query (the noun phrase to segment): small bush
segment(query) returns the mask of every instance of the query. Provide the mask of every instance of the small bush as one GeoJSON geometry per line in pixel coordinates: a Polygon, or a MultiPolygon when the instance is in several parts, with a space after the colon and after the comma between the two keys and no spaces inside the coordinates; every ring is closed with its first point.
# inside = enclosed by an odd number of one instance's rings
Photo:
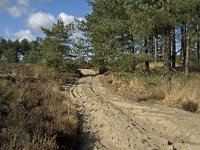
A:
{"type": "Polygon", "coordinates": [[[102,67],[100,68],[99,69],[99,74],[103,74],[107,72],[108,70],[108,68],[102,67]]]}
{"type": "Polygon", "coordinates": [[[125,54],[123,53],[117,57],[118,58],[112,61],[111,62],[109,65],[112,69],[113,71],[117,71],[118,73],[118,71],[122,72],[131,73],[135,72],[136,66],[138,62],[138,58],[136,58],[136,56],[132,54],[125,54]]]}
{"type": "Polygon", "coordinates": [[[183,101],[182,104],[182,108],[187,111],[194,112],[196,112],[198,110],[199,104],[197,102],[189,100],[185,100],[187,101],[183,101]]]}

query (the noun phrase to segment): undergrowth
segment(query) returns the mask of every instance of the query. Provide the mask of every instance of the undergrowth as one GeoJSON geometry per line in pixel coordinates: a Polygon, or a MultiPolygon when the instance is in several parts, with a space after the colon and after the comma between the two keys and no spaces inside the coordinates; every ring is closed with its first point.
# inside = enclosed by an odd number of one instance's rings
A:
{"type": "Polygon", "coordinates": [[[167,90],[166,86],[163,86],[165,91],[165,103],[169,104],[170,105],[176,106],[181,108],[181,107],[185,110],[189,111],[193,111],[193,112],[198,110],[198,105],[200,102],[200,91],[199,93],[200,85],[200,75],[197,73],[193,74],[189,74],[191,75],[187,76],[180,74],[173,77],[171,83],[170,82],[168,86],[169,87],[167,90]],[[185,105],[191,105],[192,103],[196,106],[193,107],[197,107],[193,110],[185,108],[188,107],[185,105]]]}
{"type": "Polygon", "coordinates": [[[41,150],[68,149],[72,149],[76,139],[76,135],[77,121],[75,109],[67,98],[61,94],[59,90],[61,85],[64,83],[75,82],[73,81],[77,78],[77,74],[67,73],[60,73],[50,69],[46,69],[36,66],[18,64],[0,63],[0,72],[1,76],[0,81],[0,145],[1,149],[24,149],[28,150],[34,149],[41,150]],[[7,77],[12,77],[16,80],[11,80],[7,77]]]}
{"type": "Polygon", "coordinates": [[[199,105],[200,101],[200,91],[199,93],[200,85],[200,75],[197,73],[190,74],[189,76],[185,76],[184,74],[180,73],[173,73],[169,75],[164,74],[151,71],[151,72],[147,73],[141,72],[131,73],[127,73],[121,72],[113,73],[106,77],[109,84],[111,84],[118,90],[116,90],[118,94],[127,95],[130,97],[134,100],[139,101],[156,100],[160,100],[163,102],[162,103],[180,108],[183,108],[184,110],[191,111],[193,112],[198,110],[199,105]]]}
{"type": "Polygon", "coordinates": [[[136,73],[126,73],[120,72],[122,73],[114,73],[109,76],[108,82],[110,83],[117,88],[117,93],[123,95],[127,95],[133,99],[137,101],[144,101],[153,99],[160,100],[164,98],[164,93],[158,86],[162,79],[157,75],[157,76],[152,75],[143,73],[144,74],[136,73]]]}

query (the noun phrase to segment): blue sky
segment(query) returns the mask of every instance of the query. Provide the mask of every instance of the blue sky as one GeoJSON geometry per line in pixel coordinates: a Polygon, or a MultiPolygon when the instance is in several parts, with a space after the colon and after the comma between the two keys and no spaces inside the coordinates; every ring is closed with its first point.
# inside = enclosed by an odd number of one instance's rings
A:
{"type": "MultiPolygon", "coordinates": [[[[32,40],[36,37],[38,36],[42,36],[42,33],[40,29],[41,27],[42,26],[46,28],[51,28],[51,26],[58,18],[62,18],[65,23],[67,24],[71,22],[75,19],[84,19],[84,17],[87,13],[91,12],[91,8],[88,5],[86,0],[0,0],[0,37],[3,37],[7,39],[9,38],[13,40],[17,39],[22,40],[23,38],[27,38],[28,40],[32,40]]],[[[80,36],[81,33],[77,32],[74,36],[80,36]]]]}

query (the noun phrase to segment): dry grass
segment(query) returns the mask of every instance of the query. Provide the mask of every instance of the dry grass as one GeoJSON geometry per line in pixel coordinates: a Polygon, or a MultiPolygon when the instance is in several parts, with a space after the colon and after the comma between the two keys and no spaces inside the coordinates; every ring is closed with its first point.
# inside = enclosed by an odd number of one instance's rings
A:
{"type": "Polygon", "coordinates": [[[80,75],[77,71],[77,74],[75,71],[63,72],[58,72],[58,71],[54,69],[41,67],[36,65],[28,65],[12,63],[0,62],[0,75],[5,74],[3,75],[8,75],[16,77],[17,80],[20,80],[20,83],[22,80],[26,80],[34,79],[34,78],[40,81],[41,82],[46,82],[50,80],[52,80],[58,82],[59,84],[63,84],[71,82],[74,82],[78,77],[79,79],[80,75]]]}
{"type": "MultiPolygon", "coordinates": [[[[161,102],[170,106],[174,106],[179,108],[183,108],[185,110],[193,111],[197,111],[199,106],[200,100],[200,91],[199,93],[200,85],[200,75],[196,74],[194,74],[190,76],[189,77],[182,74],[177,74],[173,75],[170,81],[165,77],[161,75],[155,74],[151,74],[147,75],[139,74],[116,73],[115,73],[113,74],[109,74],[111,75],[105,77],[108,85],[113,85],[110,87],[113,87],[116,92],[121,95],[126,96],[130,98],[139,102],[142,101],[162,100],[163,101],[158,101],[156,102],[161,102]]],[[[157,101],[152,101],[155,102],[157,101]]]]}
{"type": "MultiPolygon", "coordinates": [[[[183,107],[185,109],[186,104],[190,105],[192,103],[198,106],[198,103],[200,103],[200,91],[199,93],[200,85],[200,78],[196,77],[198,78],[187,79],[187,81],[183,81],[185,80],[181,78],[176,78],[172,80],[171,84],[167,86],[169,86],[170,86],[170,91],[168,87],[168,90],[166,86],[164,86],[164,88],[166,97],[165,98],[165,103],[167,103],[167,104],[179,107],[183,107]]],[[[197,106],[197,108],[196,111],[198,108],[197,106]]]]}
{"type": "Polygon", "coordinates": [[[121,74],[112,74],[106,77],[107,82],[113,86],[111,87],[114,87],[118,94],[123,95],[127,95],[125,96],[131,97],[131,99],[138,101],[157,100],[162,100],[164,97],[164,93],[160,88],[158,85],[160,81],[160,78],[155,77],[155,78],[139,76],[138,75],[119,73],[121,74]]]}
{"type": "MultiPolygon", "coordinates": [[[[62,82],[70,82],[65,77],[61,78],[62,75],[57,76],[57,77],[53,74],[53,78],[51,73],[54,73],[52,70],[45,70],[40,68],[22,65],[20,64],[8,64],[8,68],[6,67],[5,63],[0,65],[0,73],[15,75],[16,83],[6,79],[0,79],[0,147],[3,149],[35,149],[42,150],[46,149],[50,150],[59,149],[61,146],[66,149],[71,149],[71,148],[75,142],[76,135],[77,121],[75,109],[67,98],[60,93],[59,89],[62,82]],[[28,76],[32,76],[36,77],[36,81],[32,82],[32,80],[27,80],[28,76]]],[[[70,77],[74,80],[76,77],[70,77]]]]}
{"type": "Polygon", "coordinates": [[[151,62],[149,65],[150,69],[154,70],[153,69],[163,68],[164,67],[163,62],[164,61],[158,61],[156,62],[151,62]]]}
{"type": "MultiPolygon", "coordinates": [[[[163,61],[159,61],[155,62],[150,62],[149,66],[150,70],[154,70],[163,69],[164,67],[163,61]]],[[[176,65],[177,69],[178,68],[182,67],[182,64],[177,62],[176,65]]]]}

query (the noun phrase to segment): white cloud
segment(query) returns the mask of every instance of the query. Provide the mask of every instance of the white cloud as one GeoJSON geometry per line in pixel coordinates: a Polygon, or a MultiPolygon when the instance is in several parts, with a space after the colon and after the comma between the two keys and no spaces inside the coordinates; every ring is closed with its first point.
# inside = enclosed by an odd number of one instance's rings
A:
{"type": "Polygon", "coordinates": [[[67,24],[74,23],[75,27],[75,28],[74,32],[70,38],[76,41],[77,41],[78,38],[84,38],[83,32],[79,30],[76,26],[78,25],[77,22],[74,21],[77,20],[81,21],[85,19],[81,17],[78,17],[78,18],[68,14],[64,12],[61,12],[58,16],[58,18],[61,18],[65,24],[66,25],[67,24]]]}
{"type": "Polygon", "coordinates": [[[15,6],[8,8],[8,13],[9,11],[10,15],[16,18],[18,18],[22,16],[23,12],[23,10],[15,6]]]}
{"type": "Polygon", "coordinates": [[[6,11],[12,16],[15,18],[18,18],[25,14],[27,14],[28,10],[30,11],[29,6],[29,4],[30,0],[10,0],[4,1],[6,0],[0,0],[0,9],[4,11],[6,11]]]}
{"type": "Polygon", "coordinates": [[[82,17],[81,17],[76,18],[80,21],[82,21],[86,19],[82,17]]]}
{"type": "Polygon", "coordinates": [[[33,35],[32,36],[32,32],[28,29],[24,29],[26,30],[22,29],[16,32],[12,32],[10,29],[6,29],[5,32],[6,36],[12,40],[16,40],[17,39],[21,41],[24,39],[26,39],[30,41],[34,40],[35,39],[33,35]]]}
{"type": "Polygon", "coordinates": [[[71,15],[66,14],[66,13],[63,12],[59,14],[58,18],[61,18],[65,24],[69,24],[74,22],[75,21],[75,17],[71,15]]]}
{"type": "Polygon", "coordinates": [[[70,39],[77,40],[77,38],[84,38],[82,31],[79,30],[76,26],[78,25],[76,21],[75,23],[75,20],[84,20],[84,18],[80,17],[75,17],[64,12],[62,12],[57,16],[59,17],[54,17],[52,14],[48,13],[41,12],[37,12],[33,14],[27,19],[27,25],[36,31],[41,31],[41,27],[48,28],[49,30],[52,26],[54,22],[55,23],[59,18],[63,20],[65,24],[66,25],[70,23],[74,23],[75,27],[75,29],[73,34],[70,39]]]}
{"type": "Polygon", "coordinates": [[[28,6],[29,4],[29,0],[17,0],[17,3],[20,5],[28,6]]]}
{"type": "Polygon", "coordinates": [[[38,7],[42,6],[48,3],[52,3],[54,1],[52,0],[37,0],[33,1],[29,0],[0,0],[0,13],[3,12],[9,13],[12,17],[17,18],[24,16],[28,16],[31,12],[35,11],[37,8],[38,7]]]}
{"type": "Polygon", "coordinates": [[[85,19],[82,17],[78,17],[78,18],[68,14],[64,12],[61,12],[58,16],[58,18],[61,18],[64,22],[65,24],[74,23],[75,23],[75,20],[78,20],[81,21],[85,19]]]}
{"type": "Polygon", "coordinates": [[[33,14],[28,18],[27,23],[32,29],[39,31],[41,30],[41,27],[47,28],[51,28],[53,23],[54,23],[56,19],[55,18],[52,14],[41,12],[37,12],[33,14]]]}

